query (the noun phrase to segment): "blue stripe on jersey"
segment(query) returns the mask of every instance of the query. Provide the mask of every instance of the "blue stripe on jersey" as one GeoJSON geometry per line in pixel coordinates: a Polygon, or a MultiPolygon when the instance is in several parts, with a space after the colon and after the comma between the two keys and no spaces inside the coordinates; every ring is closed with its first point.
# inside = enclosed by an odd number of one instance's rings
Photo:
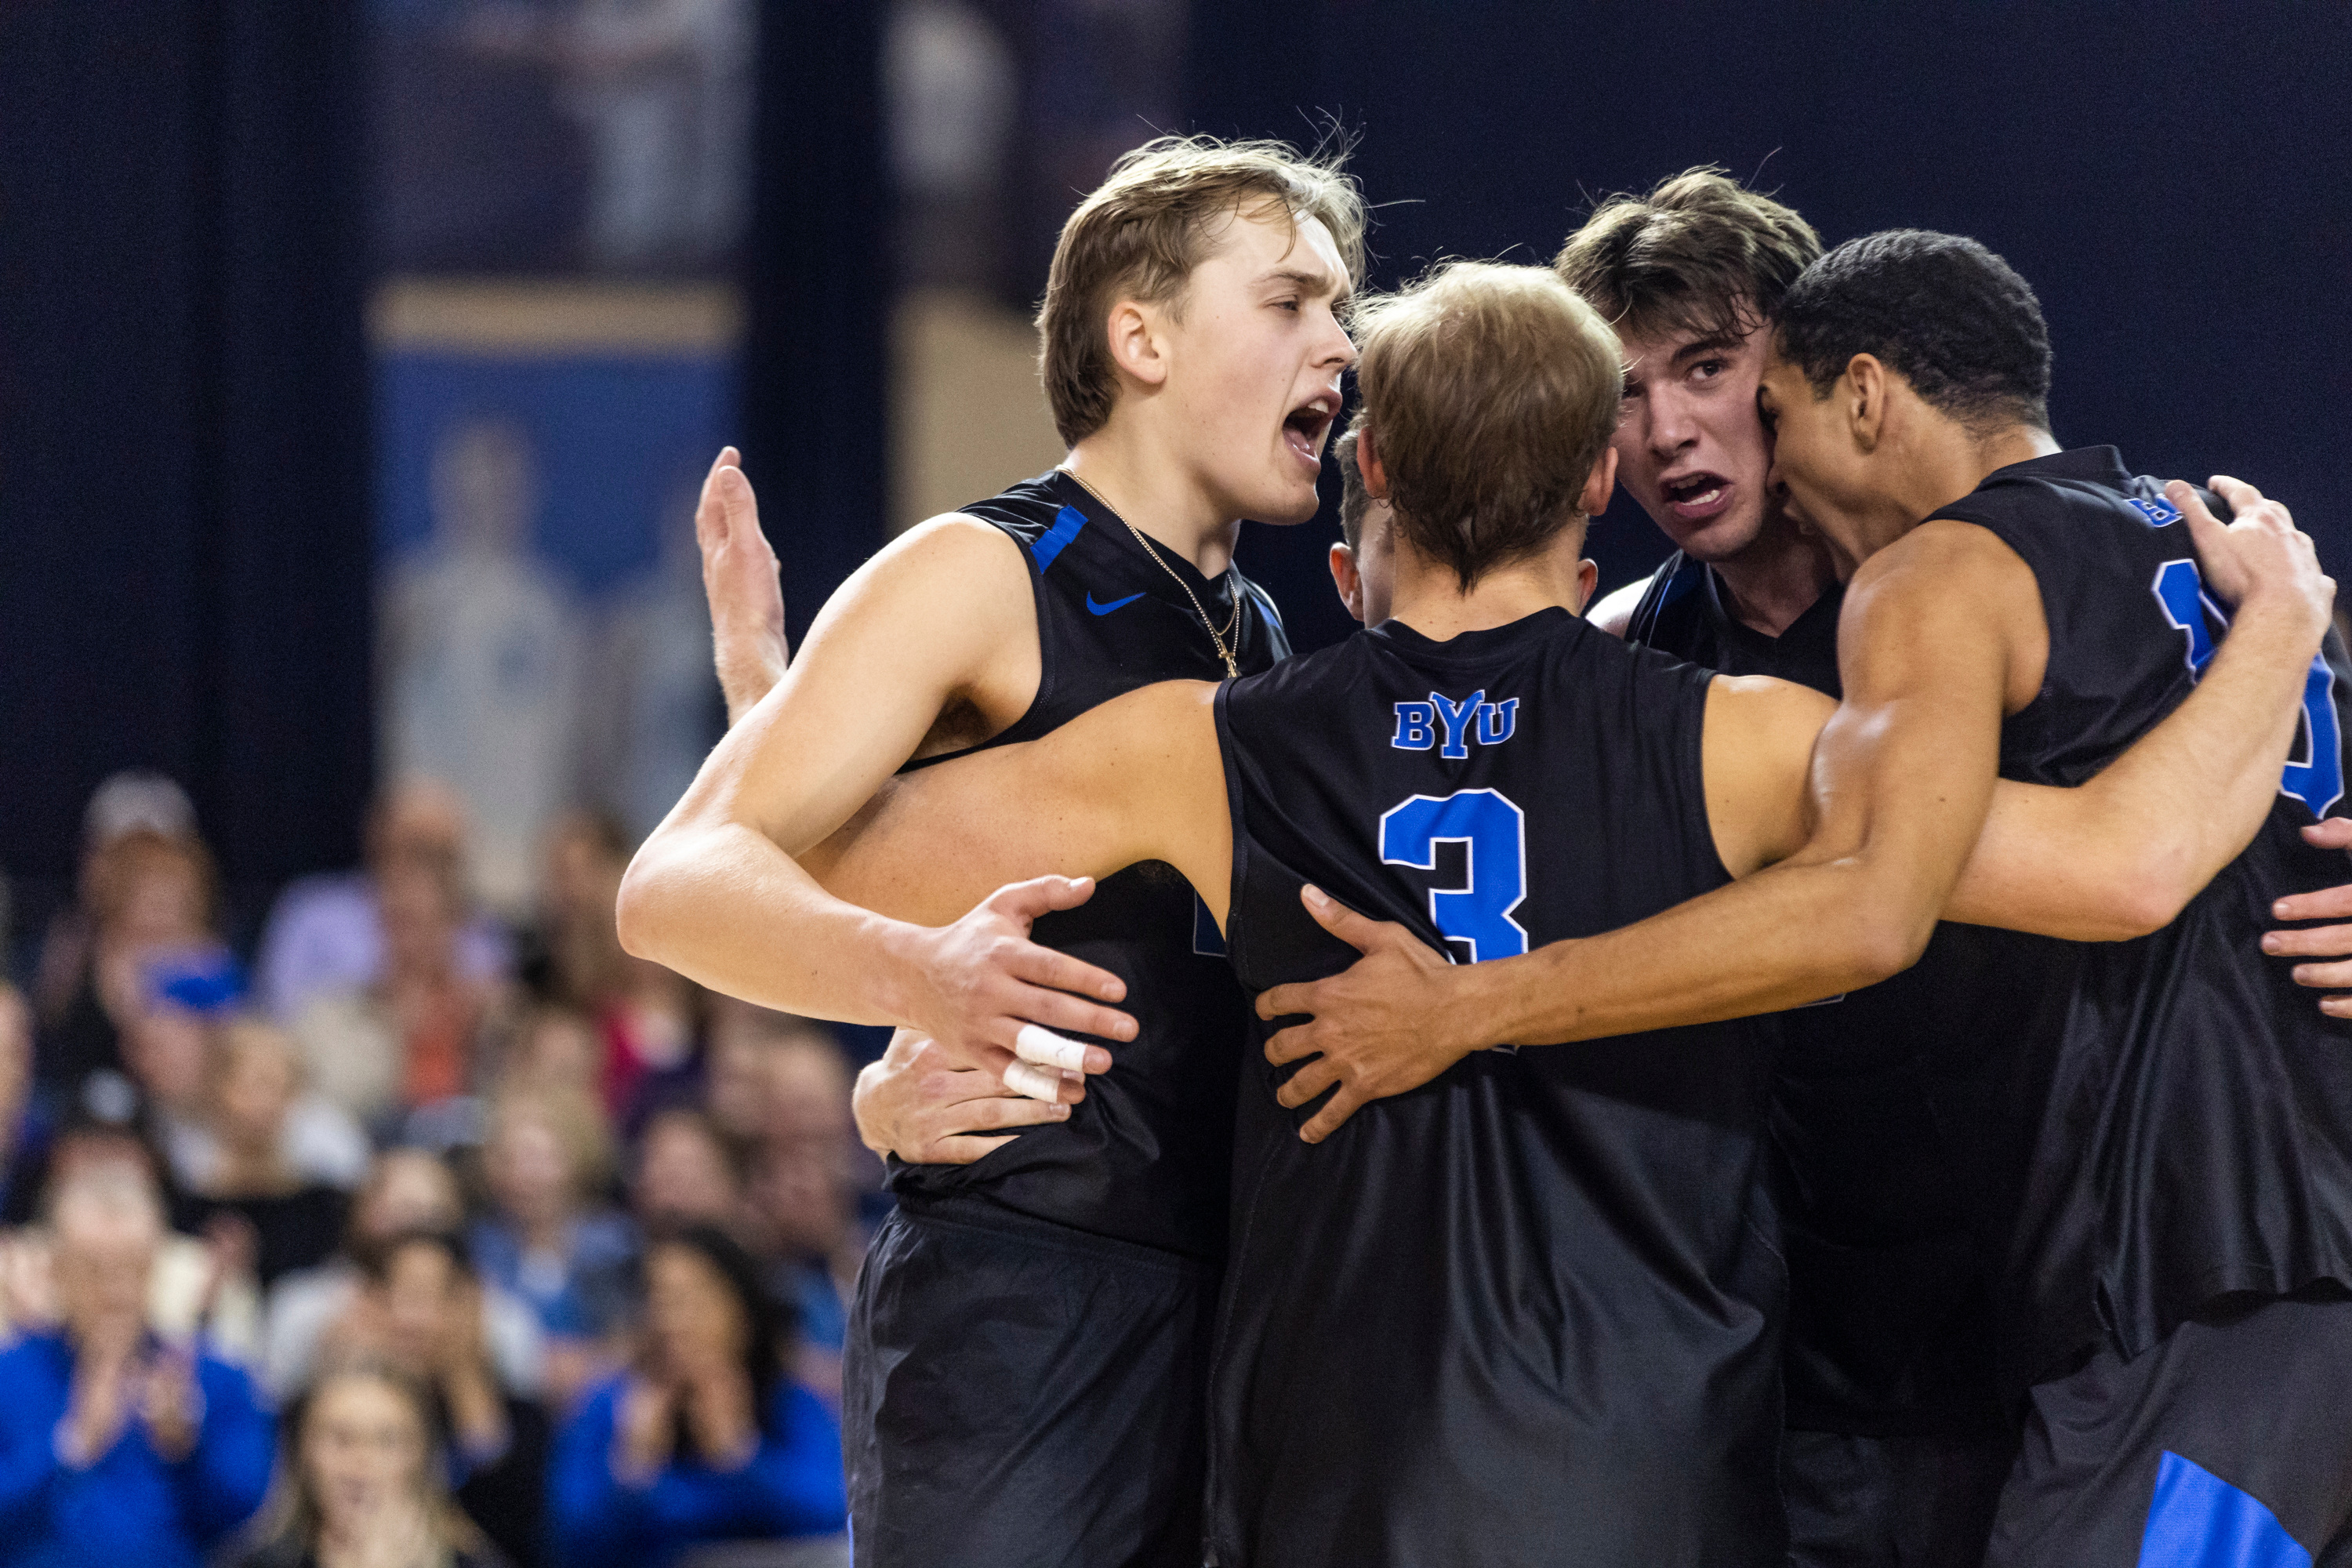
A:
{"type": "Polygon", "coordinates": [[[1253,582],[1250,586],[1253,596],[1276,627],[1286,629],[1278,608],[1266,592],[1253,582]]]}
{"type": "Polygon", "coordinates": [[[1057,513],[1053,527],[1032,544],[1030,548],[1041,574],[1049,568],[1059,554],[1079,532],[1086,521],[1085,515],[1072,506],[1064,505],[1057,513]]]}
{"type": "Polygon", "coordinates": [[[1708,568],[1706,563],[1687,557],[1682,565],[1669,580],[1662,593],[1658,607],[1661,612],[1685,596],[1700,584],[1708,568]]]}
{"type": "Polygon", "coordinates": [[[2162,1454],[2137,1568],[2312,1568],[2312,1554],[2289,1536],[2269,1508],[2249,1494],[2168,1449],[2162,1454]]]}

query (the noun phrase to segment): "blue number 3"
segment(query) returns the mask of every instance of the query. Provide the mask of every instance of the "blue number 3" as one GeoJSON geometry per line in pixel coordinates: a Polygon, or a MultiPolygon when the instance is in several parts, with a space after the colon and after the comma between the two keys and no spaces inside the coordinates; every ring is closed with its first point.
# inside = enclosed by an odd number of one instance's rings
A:
{"type": "MultiPolygon", "coordinates": [[[[2302,761],[2291,756],[2282,772],[2281,794],[2302,802],[2315,817],[2322,816],[2344,795],[2344,775],[2339,725],[2333,699],[2334,673],[2323,655],[2315,658],[2305,685],[2301,733],[2302,761]]],[[[2193,560],[2180,559],[2162,563],[2151,588],[2172,626],[2187,635],[2186,661],[2193,675],[2200,676],[2217,652],[2207,620],[2227,626],[2227,615],[2203,593],[2200,575],[2193,560]]]]}
{"type": "Polygon", "coordinates": [[[1467,885],[1458,889],[1433,889],[1428,894],[1432,921],[1444,937],[1465,944],[1472,963],[1522,954],[1528,951],[1528,933],[1511,916],[1524,899],[1526,886],[1524,822],[1522,810],[1497,791],[1484,788],[1461,791],[1441,798],[1416,795],[1387,811],[1380,820],[1380,850],[1383,863],[1434,870],[1436,844],[1460,842],[1468,846],[1467,885]]]}

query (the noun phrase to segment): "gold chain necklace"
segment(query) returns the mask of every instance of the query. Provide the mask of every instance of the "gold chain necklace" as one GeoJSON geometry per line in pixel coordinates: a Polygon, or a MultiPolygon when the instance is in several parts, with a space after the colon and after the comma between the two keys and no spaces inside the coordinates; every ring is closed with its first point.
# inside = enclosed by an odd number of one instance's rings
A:
{"type": "Polygon", "coordinates": [[[1176,582],[1187,595],[1231,678],[1239,679],[1240,673],[1230,640],[1237,631],[1242,595],[1235,592],[1233,614],[1223,634],[1218,630],[1190,584],[1163,559],[1149,537],[1119,513],[1097,489],[1066,467],[1061,469],[1124,525],[1154,563],[1176,582]]]}

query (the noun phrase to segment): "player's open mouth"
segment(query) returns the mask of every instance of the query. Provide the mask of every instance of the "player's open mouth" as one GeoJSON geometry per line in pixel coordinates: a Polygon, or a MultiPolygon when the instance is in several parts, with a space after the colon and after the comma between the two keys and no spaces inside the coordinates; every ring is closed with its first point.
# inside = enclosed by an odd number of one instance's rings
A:
{"type": "Polygon", "coordinates": [[[1701,473],[1664,482],[1662,487],[1666,502],[1678,520],[1687,522],[1702,521],[1717,515],[1727,507],[1731,488],[1729,481],[1711,473],[1701,473]]]}
{"type": "Polygon", "coordinates": [[[1291,411],[1283,423],[1284,443],[1309,468],[1319,470],[1321,444],[1337,413],[1337,399],[1326,396],[1315,399],[1291,411]]]}

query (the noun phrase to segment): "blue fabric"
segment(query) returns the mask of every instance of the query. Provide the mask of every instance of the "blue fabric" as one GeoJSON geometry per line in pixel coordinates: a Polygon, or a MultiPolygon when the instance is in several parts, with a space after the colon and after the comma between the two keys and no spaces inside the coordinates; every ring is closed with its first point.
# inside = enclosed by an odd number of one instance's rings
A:
{"type": "Polygon", "coordinates": [[[2162,1454],[2137,1568],[2312,1568],[2313,1555],[2287,1534],[2269,1508],[2248,1493],[2171,1451],[2162,1454]]]}
{"type": "Polygon", "coordinates": [[[549,1511],[557,1561],[569,1568],[660,1568],[688,1546],[702,1542],[834,1534],[845,1529],[846,1511],[839,1429],[834,1417],[813,1394],[791,1384],[780,1384],[772,1400],[769,1426],[753,1458],[741,1470],[721,1474],[698,1463],[674,1462],[645,1487],[626,1487],[614,1477],[610,1463],[623,1379],[614,1379],[595,1389],[556,1437],[549,1469],[549,1511]]]}
{"type": "Polygon", "coordinates": [[[530,1305],[548,1335],[565,1338],[598,1339],[620,1325],[629,1311],[632,1298],[631,1273],[638,1245],[635,1227],[625,1216],[607,1212],[577,1218],[569,1228],[563,1270],[552,1280],[528,1268],[520,1234],[499,1220],[478,1220],[469,1231],[468,1248],[478,1274],[530,1305]]]}
{"type": "Polygon", "coordinates": [[[249,1518],[265,1498],[273,1462],[273,1426],[244,1373],[224,1363],[200,1356],[196,1371],[205,1409],[195,1449],[181,1464],[169,1464],[155,1453],[135,1416],[113,1447],[85,1470],[68,1470],[56,1457],[55,1430],[68,1407],[73,1353],[60,1336],[26,1338],[0,1354],[0,1563],[36,1568],[198,1568],[205,1553],[249,1518]]]}
{"type": "Polygon", "coordinates": [[[1040,573],[1049,568],[1055,560],[1085,525],[1085,516],[1074,507],[1064,505],[1057,513],[1054,526],[1030,546],[1040,573]]]}
{"type": "Polygon", "coordinates": [[[791,1273],[789,1296],[798,1310],[798,1332],[805,1342],[837,1354],[845,1348],[847,1313],[829,1268],[819,1262],[794,1265],[791,1273]]]}

